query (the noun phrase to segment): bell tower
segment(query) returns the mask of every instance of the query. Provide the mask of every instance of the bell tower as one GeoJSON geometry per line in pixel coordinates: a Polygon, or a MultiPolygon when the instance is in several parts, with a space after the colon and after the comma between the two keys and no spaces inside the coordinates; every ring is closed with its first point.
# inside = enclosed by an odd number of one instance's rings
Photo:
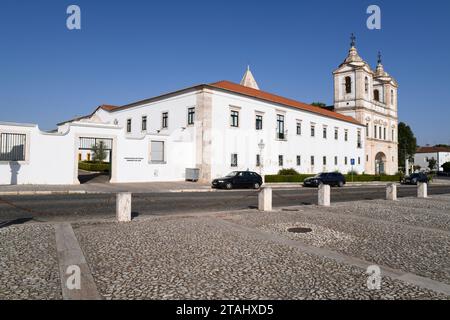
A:
{"type": "Polygon", "coordinates": [[[370,65],[360,57],[356,48],[356,38],[352,33],[350,48],[347,56],[343,63],[333,72],[334,80],[334,110],[339,113],[353,117],[365,126],[365,151],[366,155],[365,168],[365,174],[395,174],[398,170],[398,145],[397,141],[398,113],[398,104],[397,93],[398,85],[395,79],[386,72],[382,63],[381,53],[378,53],[378,60],[376,70],[371,69],[370,65]]]}

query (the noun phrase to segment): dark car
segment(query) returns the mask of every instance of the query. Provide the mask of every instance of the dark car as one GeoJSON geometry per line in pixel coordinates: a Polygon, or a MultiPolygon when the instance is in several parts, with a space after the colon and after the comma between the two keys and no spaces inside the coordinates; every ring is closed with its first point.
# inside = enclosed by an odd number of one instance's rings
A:
{"type": "Polygon", "coordinates": [[[424,182],[428,184],[429,180],[428,176],[424,173],[420,172],[421,173],[414,173],[410,175],[403,178],[402,183],[403,184],[411,184],[416,185],[420,182],[424,182]]]}
{"type": "Polygon", "coordinates": [[[346,183],[346,180],[344,176],[340,173],[321,173],[313,177],[305,179],[303,183],[304,188],[305,187],[317,187],[321,184],[326,184],[326,185],[343,187],[346,183]]]}
{"type": "Polygon", "coordinates": [[[254,172],[248,171],[234,171],[222,178],[214,179],[212,182],[212,188],[223,188],[227,189],[240,188],[248,188],[259,189],[263,183],[262,177],[258,174],[254,172]]]}

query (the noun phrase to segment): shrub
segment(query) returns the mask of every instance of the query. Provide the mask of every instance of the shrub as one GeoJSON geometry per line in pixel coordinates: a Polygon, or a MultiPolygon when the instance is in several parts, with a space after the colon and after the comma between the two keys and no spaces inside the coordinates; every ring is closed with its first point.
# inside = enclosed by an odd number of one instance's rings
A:
{"type": "Polygon", "coordinates": [[[315,175],[301,174],[298,174],[294,175],[266,175],[265,178],[265,182],[268,183],[302,183],[306,178],[314,176],[315,175]]]}
{"type": "Polygon", "coordinates": [[[85,162],[79,162],[78,167],[79,169],[87,171],[102,172],[109,172],[110,170],[110,163],[105,163],[85,162]]]}
{"type": "Polygon", "coordinates": [[[447,162],[443,164],[442,167],[444,171],[444,172],[449,173],[450,173],[450,162],[447,162]]]}
{"type": "Polygon", "coordinates": [[[295,169],[291,168],[292,169],[283,169],[279,170],[278,175],[299,175],[299,174],[295,169]]]}

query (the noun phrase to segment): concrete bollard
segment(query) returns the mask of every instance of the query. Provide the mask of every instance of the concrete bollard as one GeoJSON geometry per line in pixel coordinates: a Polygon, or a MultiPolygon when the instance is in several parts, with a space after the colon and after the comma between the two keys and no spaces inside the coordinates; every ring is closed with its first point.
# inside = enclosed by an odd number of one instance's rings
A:
{"type": "Polygon", "coordinates": [[[428,197],[427,192],[427,183],[419,182],[418,185],[417,190],[417,194],[418,198],[426,198],[428,197]]]}
{"type": "Polygon", "coordinates": [[[260,192],[258,196],[258,210],[263,211],[272,211],[272,188],[268,187],[263,187],[260,192]]]}
{"type": "Polygon", "coordinates": [[[390,200],[395,201],[397,200],[397,186],[395,183],[391,183],[387,185],[386,190],[386,200],[390,200]]]}
{"type": "Polygon", "coordinates": [[[321,206],[326,206],[326,207],[330,206],[330,198],[331,188],[329,185],[321,184],[319,185],[318,194],[318,205],[321,206]]]}
{"type": "Polygon", "coordinates": [[[118,193],[116,197],[116,215],[118,222],[130,222],[131,220],[131,193],[118,193]]]}

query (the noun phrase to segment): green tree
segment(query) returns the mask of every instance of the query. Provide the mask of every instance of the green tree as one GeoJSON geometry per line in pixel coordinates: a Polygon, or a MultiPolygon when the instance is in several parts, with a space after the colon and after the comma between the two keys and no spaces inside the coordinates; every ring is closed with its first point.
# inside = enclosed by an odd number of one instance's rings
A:
{"type": "Polygon", "coordinates": [[[432,171],[434,171],[436,168],[437,161],[433,158],[430,158],[428,161],[428,168],[432,171]]]}
{"type": "Polygon", "coordinates": [[[102,162],[106,159],[107,155],[106,149],[103,141],[100,141],[99,144],[94,145],[92,146],[92,150],[94,154],[93,158],[94,162],[102,162]]]}
{"type": "Polygon", "coordinates": [[[443,164],[442,167],[444,171],[444,172],[449,173],[450,173],[450,162],[447,162],[443,164]]]}
{"type": "Polygon", "coordinates": [[[400,121],[398,128],[398,152],[399,166],[404,168],[405,163],[405,159],[410,159],[408,160],[413,161],[417,148],[417,140],[413,132],[410,127],[406,124],[400,121]]]}
{"type": "Polygon", "coordinates": [[[321,102],[314,102],[312,103],[311,104],[311,105],[324,108],[327,106],[325,103],[321,102]]]}

